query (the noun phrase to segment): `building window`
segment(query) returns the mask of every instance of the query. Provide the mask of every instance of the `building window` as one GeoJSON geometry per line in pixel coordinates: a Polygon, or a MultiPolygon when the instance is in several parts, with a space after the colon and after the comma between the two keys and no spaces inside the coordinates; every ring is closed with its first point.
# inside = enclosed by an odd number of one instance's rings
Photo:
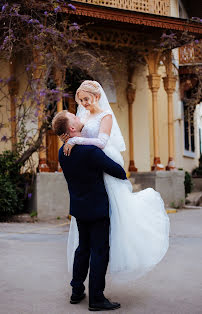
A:
{"type": "Polygon", "coordinates": [[[195,146],[194,129],[194,108],[191,106],[189,106],[184,103],[184,142],[185,150],[189,152],[195,152],[195,146]]]}

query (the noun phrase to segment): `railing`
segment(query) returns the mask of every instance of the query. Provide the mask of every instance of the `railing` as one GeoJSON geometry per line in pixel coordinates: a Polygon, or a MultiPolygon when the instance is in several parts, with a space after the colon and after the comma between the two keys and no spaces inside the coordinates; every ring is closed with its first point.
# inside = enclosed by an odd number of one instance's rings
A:
{"type": "Polygon", "coordinates": [[[136,11],[153,14],[170,16],[170,0],[75,0],[73,1],[89,4],[108,7],[127,10],[136,11]]]}
{"type": "Polygon", "coordinates": [[[179,63],[183,65],[190,64],[202,64],[202,52],[201,54],[202,48],[202,40],[198,43],[193,43],[179,48],[179,63]]]}

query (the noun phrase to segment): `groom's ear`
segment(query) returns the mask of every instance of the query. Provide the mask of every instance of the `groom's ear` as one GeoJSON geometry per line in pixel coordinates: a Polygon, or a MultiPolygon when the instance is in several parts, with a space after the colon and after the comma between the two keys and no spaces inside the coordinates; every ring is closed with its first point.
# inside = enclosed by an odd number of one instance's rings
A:
{"type": "Polygon", "coordinates": [[[69,133],[72,132],[76,131],[74,130],[76,129],[72,126],[73,127],[69,127],[69,133]]]}
{"type": "Polygon", "coordinates": [[[72,137],[73,137],[76,131],[75,127],[71,126],[73,127],[69,127],[69,132],[68,132],[71,138],[72,137]]]}

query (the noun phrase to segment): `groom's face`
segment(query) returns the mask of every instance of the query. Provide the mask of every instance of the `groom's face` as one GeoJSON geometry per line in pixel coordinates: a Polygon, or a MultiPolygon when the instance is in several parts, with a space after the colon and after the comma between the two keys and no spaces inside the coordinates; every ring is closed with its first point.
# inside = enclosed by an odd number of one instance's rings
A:
{"type": "Polygon", "coordinates": [[[70,136],[73,136],[75,132],[80,132],[83,126],[83,125],[78,117],[73,114],[74,113],[67,112],[66,115],[67,113],[68,121],[68,127],[70,136]]]}

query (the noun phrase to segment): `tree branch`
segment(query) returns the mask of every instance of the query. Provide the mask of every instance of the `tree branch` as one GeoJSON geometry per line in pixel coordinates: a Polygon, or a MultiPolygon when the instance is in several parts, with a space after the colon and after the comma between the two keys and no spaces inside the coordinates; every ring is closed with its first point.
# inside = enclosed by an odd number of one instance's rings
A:
{"type": "Polygon", "coordinates": [[[32,146],[28,148],[16,162],[17,163],[24,165],[24,164],[31,156],[31,155],[39,149],[42,143],[43,137],[43,136],[47,130],[49,125],[49,123],[45,121],[42,125],[39,131],[39,133],[38,137],[32,146]]]}

